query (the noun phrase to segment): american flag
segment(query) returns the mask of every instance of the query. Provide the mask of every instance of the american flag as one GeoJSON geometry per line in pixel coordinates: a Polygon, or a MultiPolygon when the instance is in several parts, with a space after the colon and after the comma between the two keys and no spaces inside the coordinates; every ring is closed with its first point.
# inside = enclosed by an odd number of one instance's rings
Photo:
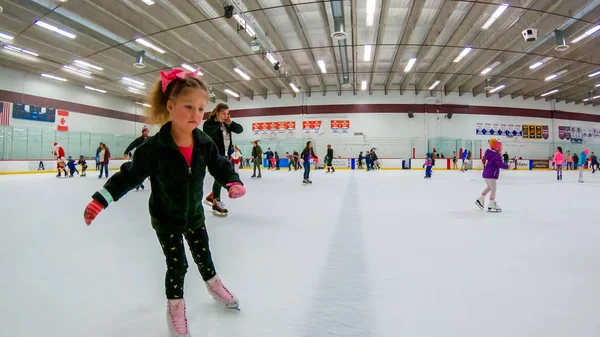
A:
{"type": "Polygon", "coordinates": [[[0,102],[1,103],[2,103],[2,109],[0,112],[0,125],[9,125],[10,104],[10,103],[5,102],[0,102]]]}

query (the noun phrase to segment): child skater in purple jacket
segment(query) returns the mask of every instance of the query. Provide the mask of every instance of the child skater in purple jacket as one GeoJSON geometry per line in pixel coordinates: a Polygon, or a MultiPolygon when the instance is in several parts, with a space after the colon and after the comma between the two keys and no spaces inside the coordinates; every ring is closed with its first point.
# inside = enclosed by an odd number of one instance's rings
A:
{"type": "Polygon", "coordinates": [[[491,192],[490,197],[490,201],[488,207],[488,211],[493,212],[501,212],[501,208],[497,204],[495,199],[496,197],[496,181],[498,181],[500,169],[508,169],[508,165],[504,163],[501,154],[503,144],[494,138],[489,141],[490,148],[484,153],[485,167],[482,175],[485,181],[487,186],[483,191],[480,197],[477,199],[476,204],[480,209],[484,209],[485,198],[487,194],[491,192]]]}

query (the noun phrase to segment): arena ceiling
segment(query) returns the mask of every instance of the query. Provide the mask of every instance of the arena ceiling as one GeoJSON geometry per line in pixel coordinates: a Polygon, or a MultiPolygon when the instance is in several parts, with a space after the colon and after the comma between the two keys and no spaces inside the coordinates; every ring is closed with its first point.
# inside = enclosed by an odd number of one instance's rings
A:
{"type": "Polygon", "coordinates": [[[381,91],[389,95],[430,92],[489,95],[491,87],[501,96],[564,101],[576,104],[600,104],[600,29],[600,0],[497,0],[475,1],[441,0],[82,0],[0,0],[3,10],[0,23],[0,38],[4,46],[0,55],[0,64],[29,72],[54,76],[76,84],[139,100],[153,86],[158,70],[186,64],[194,68],[200,67],[205,79],[212,87],[216,98],[226,100],[236,96],[247,97],[301,93],[311,95],[337,94],[343,91],[381,91]],[[537,29],[537,40],[526,42],[521,32],[529,28],[537,29]],[[145,69],[132,66],[143,49],[145,69]],[[226,6],[233,6],[233,17],[229,19],[224,16],[226,6]],[[561,34],[569,47],[559,48],[561,34]]]}

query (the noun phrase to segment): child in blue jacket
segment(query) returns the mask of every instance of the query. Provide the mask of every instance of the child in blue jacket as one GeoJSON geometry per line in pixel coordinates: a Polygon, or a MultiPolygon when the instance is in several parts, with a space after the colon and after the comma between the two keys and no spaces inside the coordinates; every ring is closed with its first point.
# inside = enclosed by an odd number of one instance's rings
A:
{"type": "Polygon", "coordinates": [[[578,182],[580,183],[584,183],[583,177],[583,173],[586,161],[587,161],[587,154],[589,153],[589,149],[587,147],[585,150],[581,152],[578,163],[579,169],[579,178],[578,182]]]}
{"type": "Polygon", "coordinates": [[[70,172],[70,173],[69,177],[73,177],[74,174],[76,171],[79,176],[79,172],[76,168],[76,164],[74,159],[70,156],[68,158],[67,167],[69,168],[70,172]]]}
{"type": "Polygon", "coordinates": [[[431,158],[432,154],[431,153],[427,153],[427,157],[423,166],[424,167],[426,167],[425,179],[427,179],[431,178],[432,168],[432,162],[431,158]]]}

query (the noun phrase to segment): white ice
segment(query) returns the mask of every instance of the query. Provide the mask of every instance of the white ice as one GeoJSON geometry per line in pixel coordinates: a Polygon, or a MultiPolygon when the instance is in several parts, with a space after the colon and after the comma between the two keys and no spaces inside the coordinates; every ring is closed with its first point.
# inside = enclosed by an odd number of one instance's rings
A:
{"type": "MultiPolygon", "coordinates": [[[[239,200],[224,199],[231,213],[226,219],[206,214],[215,265],[225,284],[240,298],[241,312],[224,309],[209,296],[191,258],[185,287],[191,336],[266,337],[373,336],[398,337],[600,337],[600,227],[598,223],[600,176],[585,172],[586,184],[578,184],[576,173],[565,171],[563,182],[556,182],[554,171],[504,171],[498,184],[497,200],[504,212],[493,214],[479,210],[474,203],[484,186],[480,172],[434,171],[433,180],[423,180],[423,171],[338,172],[328,175],[322,171],[312,172],[312,186],[301,186],[301,172],[263,171],[263,180],[251,180],[249,170],[241,173],[249,193],[239,200]]],[[[58,179],[51,175],[0,176],[1,223],[0,228],[0,337],[89,337],[128,336],[167,337],[165,318],[164,258],[149,221],[148,206],[149,191],[132,192],[100,214],[90,228],[83,223],[82,213],[93,192],[104,183],[92,171],[87,178],[58,179]]],[[[211,179],[206,179],[205,191],[210,191],[211,179]]]]}

